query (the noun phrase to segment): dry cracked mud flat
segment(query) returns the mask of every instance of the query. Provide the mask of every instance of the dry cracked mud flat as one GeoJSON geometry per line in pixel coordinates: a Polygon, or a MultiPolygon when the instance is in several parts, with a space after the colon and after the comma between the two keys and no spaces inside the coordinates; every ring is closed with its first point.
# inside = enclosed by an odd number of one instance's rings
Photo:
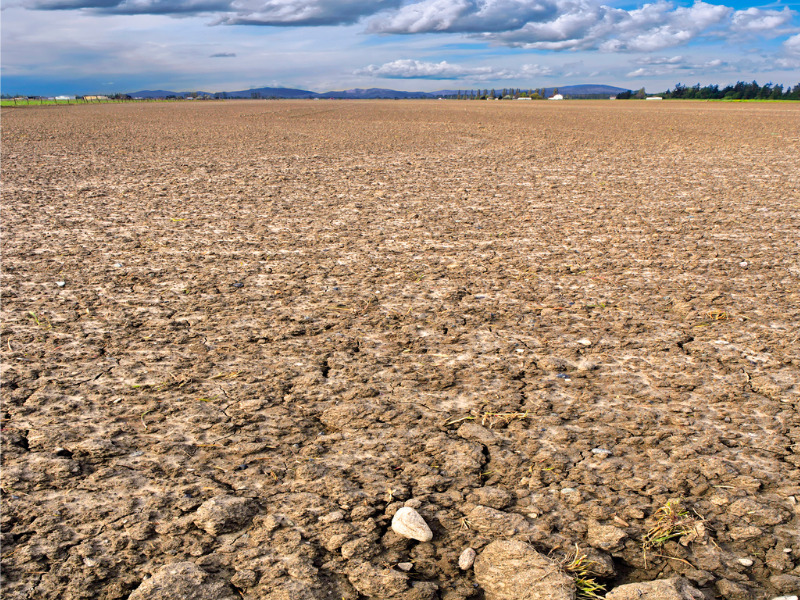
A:
{"type": "Polygon", "coordinates": [[[507,598],[484,574],[509,572],[492,543],[523,542],[567,570],[577,555],[618,598],[630,583],[673,579],[675,597],[746,600],[796,594],[800,588],[800,174],[800,104],[642,103],[234,101],[27,108],[2,111],[2,538],[3,596],[9,600],[162,598],[306,600],[507,598]],[[434,535],[429,543],[403,538],[390,525],[402,506],[416,508],[434,535]],[[466,547],[477,551],[476,569],[457,566],[466,547]]]}

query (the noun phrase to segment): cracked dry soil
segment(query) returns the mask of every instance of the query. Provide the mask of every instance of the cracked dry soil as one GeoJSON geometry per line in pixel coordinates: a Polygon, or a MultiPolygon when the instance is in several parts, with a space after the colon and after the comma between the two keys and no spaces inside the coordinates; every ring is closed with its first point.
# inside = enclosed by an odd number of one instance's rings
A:
{"type": "Polygon", "coordinates": [[[172,564],[200,587],[196,593],[247,599],[481,599],[485,593],[457,563],[462,550],[506,538],[521,540],[559,560],[577,547],[592,560],[606,587],[681,575],[710,598],[764,599],[800,590],[800,234],[800,104],[592,102],[225,101],[3,109],[2,422],[2,594],[9,600],[143,599],[160,568],[172,564]],[[678,500],[691,517],[693,530],[643,554],[642,541],[669,500],[678,500]],[[392,515],[406,503],[416,507],[434,533],[431,543],[402,539],[389,528],[392,515]]]}

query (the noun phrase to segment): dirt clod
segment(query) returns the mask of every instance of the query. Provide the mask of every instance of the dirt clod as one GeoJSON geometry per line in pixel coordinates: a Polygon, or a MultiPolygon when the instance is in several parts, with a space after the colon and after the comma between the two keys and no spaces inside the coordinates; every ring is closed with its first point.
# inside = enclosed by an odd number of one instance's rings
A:
{"type": "Polygon", "coordinates": [[[239,600],[238,594],[225,582],[216,580],[207,573],[190,562],[182,562],[163,566],[152,577],[145,580],[130,595],[130,600],[239,600]]]}

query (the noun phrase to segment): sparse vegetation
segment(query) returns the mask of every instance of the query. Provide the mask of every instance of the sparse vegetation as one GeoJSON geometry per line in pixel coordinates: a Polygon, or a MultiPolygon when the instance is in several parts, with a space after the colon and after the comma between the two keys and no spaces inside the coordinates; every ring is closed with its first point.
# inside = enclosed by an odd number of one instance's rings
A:
{"type": "Polygon", "coordinates": [[[561,564],[563,570],[574,580],[577,590],[576,600],[584,600],[603,599],[606,590],[605,586],[597,581],[597,574],[593,568],[597,564],[593,561],[589,560],[585,554],[581,552],[580,548],[576,545],[574,550],[568,555],[561,564]]]}
{"type": "Polygon", "coordinates": [[[699,521],[698,517],[683,507],[681,501],[672,499],[657,510],[655,514],[655,523],[645,534],[642,539],[642,547],[645,559],[647,562],[647,553],[662,546],[667,542],[674,539],[678,539],[695,531],[699,521]]]}

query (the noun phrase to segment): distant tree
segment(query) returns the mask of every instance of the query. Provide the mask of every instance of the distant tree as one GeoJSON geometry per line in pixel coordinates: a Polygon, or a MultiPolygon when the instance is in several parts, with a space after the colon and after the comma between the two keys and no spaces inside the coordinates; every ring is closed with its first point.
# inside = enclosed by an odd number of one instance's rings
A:
{"type": "Polygon", "coordinates": [[[637,99],[642,99],[646,98],[646,92],[644,87],[643,87],[637,91],[634,96],[637,99]]]}
{"type": "Polygon", "coordinates": [[[629,99],[633,96],[633,92],[631,90],[627,90],[616,95],[616,99],[620,100],[629,99]]]}

